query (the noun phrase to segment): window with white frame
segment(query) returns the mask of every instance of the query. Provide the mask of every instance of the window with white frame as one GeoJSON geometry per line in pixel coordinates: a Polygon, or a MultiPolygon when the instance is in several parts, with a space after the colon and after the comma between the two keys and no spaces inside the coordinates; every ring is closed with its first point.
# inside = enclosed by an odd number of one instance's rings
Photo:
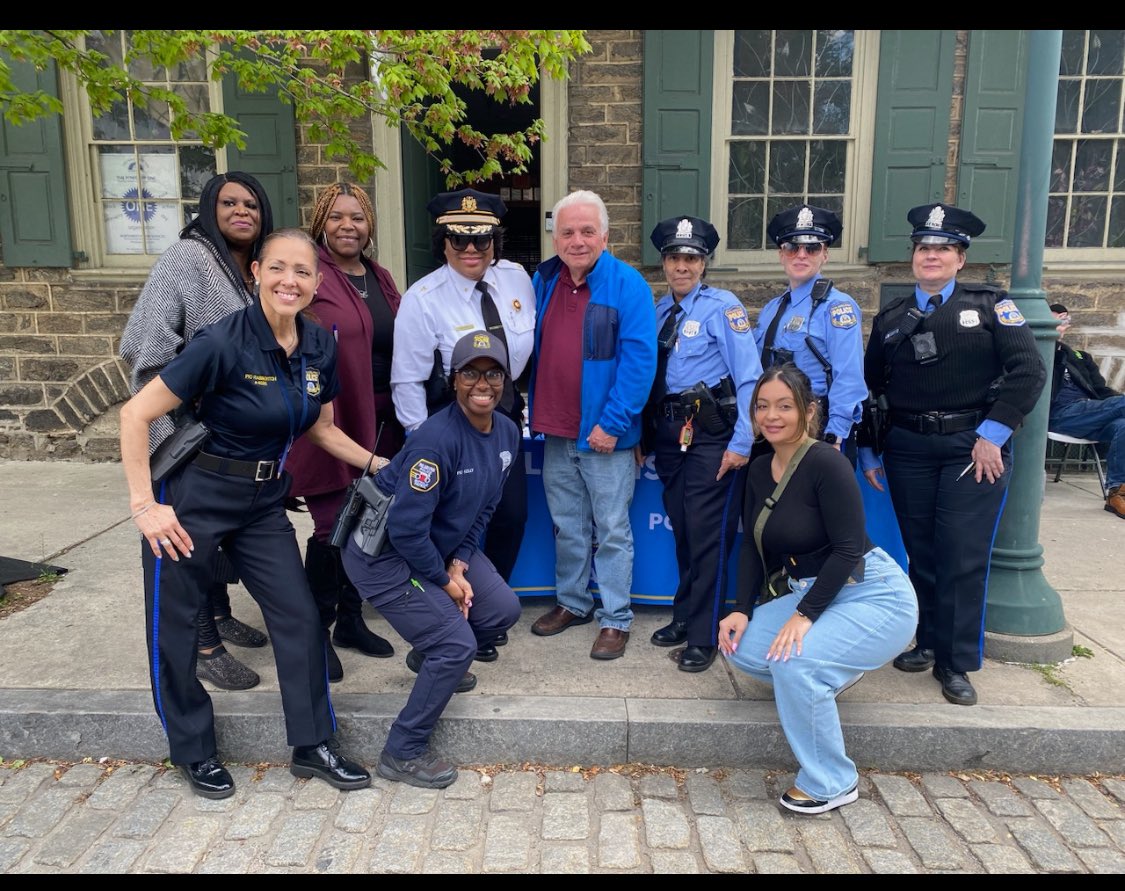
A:
{"type": "Polygon", "coordinates": [[[866,240],[853,234],[856,226],[866,226],[871,142],[860,138],[861,113],[869,107],[873,117],[878,41],[867,32],[844,30],[760,30],[716,31],[713,117],[715,128],[712,186],[713,217],[725,231],[718,261],[737,264],[776,263],[775,247],[765,233],[771,217],[786,207],[805,202],[834,210],[845,223],[844,256],[853,260],[854,246],[866,240]],[[857,176],[866,158],[868,173],[857,176]]]}
{"type": "Polygon", "coordinates": [[[1052,259],[1094,259],[1103,256],[1106,248],[1125,248],[1125,125],[1122,112],[1125,89],[1125,30],[1065,30],[1063,34],[1058,87],[1045,245],[1052,259]]]}

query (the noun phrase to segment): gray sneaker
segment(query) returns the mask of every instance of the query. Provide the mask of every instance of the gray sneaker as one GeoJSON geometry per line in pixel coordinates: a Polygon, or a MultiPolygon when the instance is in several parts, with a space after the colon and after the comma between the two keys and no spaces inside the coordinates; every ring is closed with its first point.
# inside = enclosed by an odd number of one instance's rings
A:
{"type": "Polygon", "coordinates": [[[197,660],[196,677],[224,690],[243,690],[252,688],[260,683],[260,678],[257,673],[233,657],[222,645],[209,656],[199,654],[197,660]]]}
{"type": "Polygon", "coordinates": [[[405,760],[396,758],[384,750],[381,754],[376,769],[377,774],[385,779],[406,783],[417,787],[439,789],[449,786],[457,779],[458,773],[455,766],[439,759],[428,751],[413,759],[405,760]]]}

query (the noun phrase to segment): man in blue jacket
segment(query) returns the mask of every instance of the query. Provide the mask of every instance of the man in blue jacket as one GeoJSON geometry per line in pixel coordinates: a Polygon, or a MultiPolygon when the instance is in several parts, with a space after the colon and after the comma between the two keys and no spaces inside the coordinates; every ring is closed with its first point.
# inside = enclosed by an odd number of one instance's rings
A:
{"type": "Polygon", "coordinates": [[[606,660],[623,656],[633,618],[631,603],[633,544],[629,513],[635,481],[633,449],[640,439],[642,414],[656,370],[656,330],[653,290],[636,270],[608,253],[608,214],[602,198],[592,191],[576,191],[561,199],[553,209],[555,256],[540,265],[533,278],[536,300],[535,348],[529,394],[531,430],[544,435],[543,484],[556,535],[556,606],[532,625],[532,633],[546,637],[597,618],[600,630],[590,657],[606,660]],[[596,582],[602,605],[596,612],[589,585],[596,538],[596,582]]]}

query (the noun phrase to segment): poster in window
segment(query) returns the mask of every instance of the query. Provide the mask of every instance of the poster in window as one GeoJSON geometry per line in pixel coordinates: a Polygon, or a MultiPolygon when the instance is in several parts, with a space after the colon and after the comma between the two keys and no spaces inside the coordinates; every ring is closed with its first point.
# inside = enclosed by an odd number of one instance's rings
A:
{"type": "Polygon", "coordinates": [[[147,193],[137,196],[135,187],[130,194],[116,200],[103,202],[107,252],[113,254],[148,254],[153,255],[161,253],[177,239],[181,227],[178,202],[154,202],[147,193]]]}

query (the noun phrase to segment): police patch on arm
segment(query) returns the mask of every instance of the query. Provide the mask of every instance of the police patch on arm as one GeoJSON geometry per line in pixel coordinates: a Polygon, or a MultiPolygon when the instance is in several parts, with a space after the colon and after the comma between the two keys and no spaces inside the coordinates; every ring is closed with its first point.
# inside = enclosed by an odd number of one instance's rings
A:
{"type": "Polygon", "coordinates": [[[412,465],[409,471],[409,478],[411,489],[420,492],[428,492],[436,486],[440,479],[440,471],[438,466],[432,461],[421,459],[412,465]]]}
{"type": "Polygon", "coordinates": [[[1000,324],[1007,326],[1021,326],[1026,324],[1026,320],[1012,299],[1007,298],[1000,301],[995,304],[995,313],[1000,324]]]}
{"type": "Polygon", "coordinates": [[[829,309],[831,323],[833,327],[847,329],[855,326],[858,322],[858,316],[854,308],[850,303],[844,301],[832,305],[829,309]]]}
{"type": "Polygon", "coordinates": [[[750,330],[750,325],[744,307],[740,306],[733,306],[726,309],[724,313],[728,321],[729,327],[736,332],[742,333],[750,330]]]}

